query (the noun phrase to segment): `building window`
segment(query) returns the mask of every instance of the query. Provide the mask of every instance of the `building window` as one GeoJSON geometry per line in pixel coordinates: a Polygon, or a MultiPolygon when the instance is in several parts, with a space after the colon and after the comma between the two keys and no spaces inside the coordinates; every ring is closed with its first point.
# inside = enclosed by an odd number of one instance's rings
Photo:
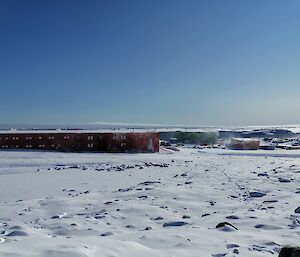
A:
{"type": "MultiPolygon", "coordinates": [[[[102,140],[102,135],[99,135],[99,140],[102,140]]],[[[0,139],[1,139],[1,138],[0,137],[0,139]]]]}
{"type": "Polygon", "coordinates": [[[121,147],[125,147],[126,145],[126,143],[121,143],[121,147]]]}
{"type": "Polygon", "coordinates": [[[64,136],[64,139],[70,139],[70,137],[68,136],[64,136]]]}
{"type": "Polygon", "coordinates": [[[17,137],[14,139],[19,140],[19,138],[17,137]]]}
{"type": "Polygon", "coordinates": [[[26,140],[32,140],[32,137],[26,137],[26,140]]]}
{"type": "Polygon", "coordinates": [[[94,147],[93,143],[89,143],[88,146],[88,148],[93,148],[94,147]]]}
{"type": "Polygon", "coordinates": [[[51,147],[55,147],[54,143],[53,145],[52,143],[51,147]]]}
{"type": "Polygon", "coordinates": [[[49,136],[49,139],[54,139],[54,137],[53,136],[49,136]]]}
{"type": "Polygon", "coordinates": [[[5,140],[8,140],[8,137],[6,137],[5,140]]]}
{"type": "Polygon", "coordinates": [[[88,140],[93,140],[93,136],[88,136],[88,140]]]}
{"type": "Polygon", "coordinates": [[[42,138],[40,135],[38,139],[41,140],[42,138]]]}

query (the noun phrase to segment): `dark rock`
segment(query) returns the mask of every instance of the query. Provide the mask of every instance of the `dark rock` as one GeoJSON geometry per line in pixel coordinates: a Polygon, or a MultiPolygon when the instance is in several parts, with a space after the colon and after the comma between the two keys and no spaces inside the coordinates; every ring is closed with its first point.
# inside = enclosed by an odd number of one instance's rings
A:
{"type": "Polygon", "coordinates": [[[267,201],[263,201],[263,203],[275,203],[279,201],[277,200],[265,200],[267,201]]]}
{"type": "Polygon", "coordinates": [[[139,185],[143,185],[148,186],[154,184],[158,184],[162,182],[156,181],[144,181],[146,182],[139,183],[139,185]]]}
{"type": "Polygon", "coordinates": [[[122,189],[118,189],[118,192],[127,192],[132,190],[132,188],[126,188],[122,189]]]}
{"type": "Polygon", "coordinates": [[[300,207],[297,207],[294,211],[295,213],[300,214],[300,207]]]}
{"type": "Polygon", "coordinates": [[[177,227],[187,225],[189,224],[186,222],[178,221],[174,221],[176,222],[168,222],[163,224],[163,227],[177,227]]]}
{"type": "Polygon", "coordinates": [[[217,228],[223,228],[227,226],[234,228],[236,230],[238,230],[236,227],[231,224],[227,222],[223,222],[219,223],[216,227],[217,228]]]}
{"type": "Polygon", "coordinates": [[[260,229],[268,230],[272,230],[281,229],[281,227],[273,225],[263,224],[257,224],[253,227],[260,229]]]}
{"type": "Polygon", "coordinates": [[[109,232],[102,233],[101,235],[102,237],[109,236],[113,235],[113,233],[109,231],[109,232]]]}
{"type": "Polygon", "coordinates": [[[287,247],[283,247],[280,252],[278,257],[300,257],[300,248],[298,247],[293,247],[289,246],[287,247]]]}
{"type": "Polygon", "coordinates": [[[268,177],[268,174],[264,172],[265,173],[259,173],[258,176],[267,177],[268,177]]]}
{"type": "Polygon", "coordinates": [[[145,195],[141,195],[143,196],[140,196],[137,198],[142,199],[147,199],[149,197],[145,195]]]}
{"type": "Polygon", "coordinates": [[[291,182],[291,180],[287,178],[278,178],[279,182],[283,183],[287,183],[291,182]]]}
{"type": "Polygon", "coordinates": [[[28,236],[28,234],[26,232],[22,231],[14,230],[16,231],[13,231],[6,236],[12,237],[17,236],[28,236]]]}
{"type": "Polygon", "coordinates": [[[253,198],[258,197],[262,197],[266,195],[266,194],[262,192],[252,191],[254,192],[250,192],[250,197],[255,197],[253,198]]]}
{"type": "Polygon", "coordinates": [[[235,244],[227,244],[226,247],[227,249],[238,248],[239,248],[239,245],[235,244]]]}
{"type": "Polygon", "coordinates": [[[152,227],[148,226],[144,229],[145,231],[152,230],[152,227]]]}
{"type": "Polygon", "coordinates": [[[239,217],[235,215],[231,215],[226,217],[228,219],[239,219],[239,217]]]}
{"type": "Polygon", "coordinates": [[[93,218],[98,219],[102,219],[106,217],[104,216],[96,216],[93,218]]]}
{"type": "Polygon", "coordinates": [[[233,252],[235,254],[239,254],[239,250],[238,249],[234,249],[233,252]]]}

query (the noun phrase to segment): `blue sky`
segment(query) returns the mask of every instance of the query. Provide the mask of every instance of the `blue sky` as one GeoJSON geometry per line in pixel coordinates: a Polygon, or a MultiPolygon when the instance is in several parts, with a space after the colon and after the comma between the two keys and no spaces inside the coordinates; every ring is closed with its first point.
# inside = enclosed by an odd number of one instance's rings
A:
{"type": "Polygon", "coordinates": [[[291,124],[300,123],[300,1],[254,0],[243,1],[237,0],[178,1],[174,0],[132,0],[78,1],[52,0],[46,1],[0,0],[0,124],[38,123],[43,124],[62,123],[113,122],[169,124],[226,125],[248,125],[291,124]]]}

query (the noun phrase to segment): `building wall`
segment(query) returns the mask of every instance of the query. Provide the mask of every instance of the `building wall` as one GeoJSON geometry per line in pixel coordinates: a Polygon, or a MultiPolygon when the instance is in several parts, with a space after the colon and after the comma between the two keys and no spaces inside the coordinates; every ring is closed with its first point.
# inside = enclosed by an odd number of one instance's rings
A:
{"type": "Polygon", "coordinates": [[[231,143],[227,145],[227,148],[234,150],[258,150],[260,147],[260,141],[258,140],[247,140],[235,139],[231,139],[231,143]]]}
{"type": "Polygon", "coordinates": [[[51,150],[56,151],[79,152],[159,152],[159,133],[151,132],[111,133],[64,133],[66,132],[59,133],[40,133],[31,132],[29,133],[14,133],[0,134],[0,149],[28,149],[51,150]]]}

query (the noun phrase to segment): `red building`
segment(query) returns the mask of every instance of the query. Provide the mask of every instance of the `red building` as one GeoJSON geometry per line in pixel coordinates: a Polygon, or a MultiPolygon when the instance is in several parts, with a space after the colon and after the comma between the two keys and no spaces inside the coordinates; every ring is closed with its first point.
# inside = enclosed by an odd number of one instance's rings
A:
{"type": "Polygon", "coordinates": [[[82,131],[34,131],[18,131],[0,132],[0,149],[31,149],[72,152],[132,152],[151,153],[159,151],[159,132],[116,132],[106,133],[82,131]]]}

